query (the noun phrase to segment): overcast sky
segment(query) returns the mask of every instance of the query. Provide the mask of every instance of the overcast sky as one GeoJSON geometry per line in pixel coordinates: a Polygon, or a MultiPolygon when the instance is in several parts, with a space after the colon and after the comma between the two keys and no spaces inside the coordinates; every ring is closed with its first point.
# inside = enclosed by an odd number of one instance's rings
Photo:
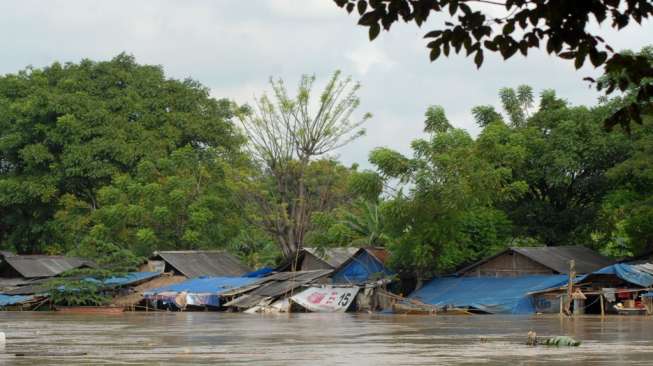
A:
{"type": "MultiPolygon", "coordinates": [[[[422,135],[424,112],[429,105],[438,104],[444,106],[451,123],[473,133],[477,132],[470,113],[471,107],[481,104],[497,104],[497,91],[502,87],[530,84],[538,91],[550,88],[574,104],[593,104],[598,96],[581,78],[597,74],[590,66],[576,72],[571,64],[537,52],[505,62],[496,57],[487,57],[482,69],[477,70],[472,61],[459,55],[430,64],[422,35],[429,29],[408,25],[397,26],[389,33],[383,32],[373,44],[368,41],[366,29],[355,25],[357,19],[347,14],[330,0],[181,0],[173,1],[21,0],[0,2],[0,74],[13,73],[29,65],[41,67],[56,61],[78,61],[83,58],[106,60],[124,51],[135,56],[139,63],[162,65],[167,75],[176,78],[192,77],[209,87],[215,97],[226,97],[241,103],[251,102],[253,96],[268,90],[267,80],[271,76],[284,78],[289,86],[294,86],[300,74],[308,73],[325,80],[337,68],[362,83],[360,113],[371,112],[374,116],[367,126],[367,135],[337,153],[346,165],[356,162],[368,167],[367,154],[373,147],[386,146],[408,153],[410,141],[422,135]]],[[[633,26],[619,33],[611,31],[606,23],[601,34],[616,49],[638,49],[653,42],[653,28],[650,22],[642,26],[633,26]]]]}

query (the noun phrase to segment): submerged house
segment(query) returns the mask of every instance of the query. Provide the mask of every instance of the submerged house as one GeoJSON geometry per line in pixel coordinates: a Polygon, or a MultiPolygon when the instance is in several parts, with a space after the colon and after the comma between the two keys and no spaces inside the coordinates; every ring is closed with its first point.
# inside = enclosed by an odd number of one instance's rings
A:
{"type": "Polygon", "coordinates": [[[191,308],[200,307],[220,307],[220,293],[233,287],[237,287],[256,280],[256,278],[243,277],[251,273],[251,269],[246,266],[237,258],[226,251],[218,250],[197,251],[162,251],[154,252],[142,270],[152,270],[164,273],[164,275],[148,283],[135,287],[133,293],[122,301],[122,305],[130,305],[134,307],[139,304],[143,305],[145,309],[162,307],[170,309],[186,310],[187,307],[191,308]]]}
{"type": "Polygon", "coordinates": [[[225,297],[221,294],[234,289],[249,285],[259,280],[258,278],[250,277],[201,277],[188,280],[182,282],[144,291],[144,298],[150,307],[183,310],[197,308],[210,309],[208,308],[218,309],[225,303],[225,297]]]}
{"type": "Polygon", "coordinates": [[[3,251],[0,266],[0,277],[4,279],[11,278],[15,279],[20,278],[28,280],[33,279],[53,277],[72,269],[81,268],[95,268],[96,266],[93,262],[79,258],[62,256],[38,255],[14,255],[3,251]]]}
{"type": "Polygon", "coordinates": [[[461,277],[453,276],[433,279],[424,286],[411,294],[409,298],[434,306],[439,309],[446,309],[447,307],[468,309],[475,312],[495,314],[531,314],[537,311],[535,300],[529,293],[562,286],[568,280],[566,275],[530,275],[516,277],[461,277]]]}
{"type": "Polygon", "coordinates": [[[385,248],[375,247],[365,247],[357,250],[354,254],[335,269],[331,277],[334,283],[341,284],[362,284],[379,280],[395,274],[386,267],[389,256],[389,252],[385,248]]]}
{"type": "Polygon", "coordinates": [[[147,269],[160,272],[172,273],[190,278],[200,277],[204,276],[211,277],[239,277],[252,271],[246,266],[236,257],[225,251],[215,250],[201,251],[197,251],[161,251],[155,252],[148,262],[147,269]]]}
{"type": "Polygon", "coordinates": [[[222,296],[234,298],[224,305],[235,310],[244,310],[257,307],[275,306],[275,303],[286,301],[288,297],[296,293],[300,292],[303,288],[313,284],[327,284],[330,282],[327,277],[333,272],[329,269],[323,269],[319,270],[286,272],[275,273],[259,279],[251,284],[222,293],[222,296]]]}
{"type": "MultiPolygon", "coordinates": [[[[653,314],[653,293],[651,289],[653,285],[653,261],[645,259],[641,260],[618,263],[600,269],[586,275],[577,277],[573,284],[572,303],[571,307],[575,314],[642,314],[646,313],[653,314]]],[[[568,296],[568,284],[564,283],[561,287],[542,291],[536,294],[537,303],[554,302],[559,303],[568,296]]]]}
{"type": "Polygon", "coordinates": [[[23,288],[25,289],[30,285],[37,284],[59,275],[67,271],[79,268],[94,268],[97,266],[93,262],[79,258],[62,256],[38,255],[16,255],[9,252],[2,252],[0,264],[0,292],[5,293],[23,288]]]}
{"type": "Polygon", "coordinates": [[[310,248],[303,248],[297,255],[295,259],[286,261],[276,268],[277,272],[291,271],[293,267],[298,271],[333,270],[331,277],[334,283],[343,284],[358,284],[377,280],[393,273],[385,266],[389,257],[389,253],[385,248],[375,247],[366,247],[362,248],[350,247],[337,247],[324,249],[310,248]]]}
{"type": "Polygon", "coordinates": [[[571,260],[575,260],[575,274],[587,274],[612,264],[614,261],[588,248],[580,246],[560,246],[558,247],[511,247],[492,256],[488,257],[459,270],[455,274],[459,276],[492,277],[511,277],[529,275],[547,275],[568,274],[571,260]]]}
{"type": "Polygon", "coordinates": [[[563,287],[569,280],[570,261],[574,259],[576,275],[588,274],[610,265],[614,262],[587,248],[576,246],[564,246],[562,247],[511,247],[497,254],[481,260],[458,271],[452,276],[436,278],[430,281],[423,287],[412,293],[409,297],[441,309],[449,307],[463,308],[483,313],[525,314],[539,312],[558,312],[560,307],[560,297],[545,297],[538,295],[549,290],[563,287]]]}
{"type": "Polygon", "coordinates": [[[358,252],[359,248],[355,247],[314,248],[306,247],[301,249],[293,259],[285,261],[281,265],[277,267],[276,271],[281,272],[286,271],[290,271],[294,269],[298,271],[323,270],[332,270],[340,266],[358,252]]]}

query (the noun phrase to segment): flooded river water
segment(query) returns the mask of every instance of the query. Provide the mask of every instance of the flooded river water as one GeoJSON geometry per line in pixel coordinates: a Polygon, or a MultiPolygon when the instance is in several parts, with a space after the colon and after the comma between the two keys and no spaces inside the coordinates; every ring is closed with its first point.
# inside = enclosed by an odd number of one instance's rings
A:
{"type": "Polygon", "coordinates": [[[0,316],[0,330],[6,333],[6,345],[0,356],[0,364],[17,365],[121,364],[126,365],[195,364],[314,365],[350,364],[355,365],[420,365],[431,364],[454,365],[539,365],[543,364],[564,365],[653,365],[653,319],[649,317],[587,317],[570,320],[552,316],[422,316],[331,314],[253,315],[218,313],[128,313],[110,316],[64,315],[52,313],[2,312],[0,316]],[[534,330],[541,336],[568,334],[584,342],[579,348],[528,347],[524,344],[528,330],[534,330]]]}

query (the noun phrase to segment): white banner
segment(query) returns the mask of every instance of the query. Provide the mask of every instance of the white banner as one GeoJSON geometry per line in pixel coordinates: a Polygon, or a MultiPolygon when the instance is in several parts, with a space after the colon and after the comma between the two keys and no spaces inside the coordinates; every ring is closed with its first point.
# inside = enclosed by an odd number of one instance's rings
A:
{"type": "Polygon", "coordinates": [[[324,287],[311,287],[298,294],[291,297],[292,301],[313,312],[345,312],[350,305],[354,300],[359,290],[358,286],[344,287],[338,287],[326,286],[324,287]]]}

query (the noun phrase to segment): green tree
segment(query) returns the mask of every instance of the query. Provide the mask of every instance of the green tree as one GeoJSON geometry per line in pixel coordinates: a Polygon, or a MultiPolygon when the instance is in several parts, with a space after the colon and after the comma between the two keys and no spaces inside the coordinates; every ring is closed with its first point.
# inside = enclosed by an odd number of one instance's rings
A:
{"type": "MultiPolygon", "coordinates": [[[[491,253],[507,244],[510,233],[510,223],[505,214],[493,206],[498,202],[511,199],[524,191],[524,184],[513,180],[511,166],[521,159],[517,152],[500,149],[487,143],[477,144],[467,132],[453,128],[448,122],[433,124],[432,113],[427,113],[426,130],[429,138],[412,141],[413,154],[411,158],[386,148],[376,148],[370,155],[370,160],[385,178],[399,180],[398,192],[381,205],[381,217],[389,218],[384,225],[384,234],[392,239],[389,244],[393,254],[393,264],[397,270],[413,272],[420,278],[448,271],[459,264],[491,253]]],[[[437,112],[439,122],[447,121],[444,113],[437,112]]],[[[431,107],[428,111],[443,111],[437,107],[431,107]]]]}
{"type": "Polygon", "coordinates": [[[238,235],[244,222],[234,195],[225,177],[225,169],[235,169],[238,165],[238,161],[225,162],[216,151],[207,147],[199,150],[187,146],[174,151],[167,157],[152,161],[143,159],[132,176],[125,174],[115,175],[111,183],[99,189],[97,202],[99,207],[95,209],[70,194],[63,199],[64,205],[55,216],[65,235],[66,248],[74,248],[76,243],[83,243],[88,236],[93,239],[94,246],[101,242],[110,243],[120,248],[127,249],[139,256],[148,256],[153,250],[164,250],[183,249],[187,250],[223,248],[238,235]]]}
{"type": "Polygon", "coordinates": [[[378,204],[368,202],[360,200],[354,205],[355,209],[345,213],[343,222],[347,228],[349,228],[353,234],[354,238],[351,243],[355,246],[385,246],[392,239],[386,234],[385,223],[386,219],[382,214],[382,212],[378,204]]]}
{"type": "MultiPolygon", "coordinates": [[[[370,40],[374,40],[383,28],[388,32],[393,24],[402,21],[420,26],[426,23],[431,15],[436,16],[443,25],[424,34],[432,61],[443,55],[465,52],[466,56],[474,56],[474,63],[479,67],[483,64],[485,52],[499,53],[506,60],[519,53],[526,57],[530,49],[546,48],[547,53],[563,59],[573,60],[575,66],[578,70],[588,59],[594,67],[604,66],[604,74],[618,75],[618,81],[605,87],[599,82],[596,87],[609,93],[617,89],[624,91],[632,85],[643,86],[642,80],[653,77],[653,67],[645,55],[616,53],[599,34],[603,28],[592,27],[590,22],[607,23],[615,30],[621,30],[635,22],[640,24],[653,15],[653,4],[646,0],[531,1],[525,0],[492,1],[446,0],[334,0],[335,4],[350,13],[356,9],[359,16],[358,24],[368,28],[370,40]]],[[[637,91],[638,99],[629,103],[606,117],[607,127],[619,124],[627,126],[634,120],[641,124],[642,106],[650,111],[653,106],[653,84],[647,83],[637,91]]]]}
{"type": "Polygon", "coordinates": [[[601,229],[598,219],[601,209],[601,202],[612,187],[606,172],[625,158],[630,150],[628,138],[622,134],[613,134],[602,130],[600,123],[609,112],[606,108],[573,107],[550,91],[544,91],[541,96],[539,109],[521,126],[514,126],[510,131],[526,150],[524,162],[515,171],[515,178],[528,183],[528,189],[520,199],[502,206],[515,225],[516,235],[535,238],[547,245],[592,245],[592,233],[601,229]]]}
{"type": "Polygon", "coordinates": [[[310,176],[310,169],[314,166],[311,162],[360,137],[365,132],[360,126],[372,116],[366,114],[360,119],[354,119],[352,115],[360,103],[357,93],[361,86],[348,78],[341,78],[340,72],[335,72],[317,100],[313,101],[311,94],[315,77],[302,76],[296,97],[290,97],[282,80],[270,80],[273,91],[272,98],[265,95],[257,99],[254,108],[241,114],[242,126],[249,139],[252,154],[257,160],[262,171],[260,176],[254,179],[254,188],[246,190],[245,197],[258,207],[260,213],[258,222],[276,241],[284,256],[288,258],[303,246],[313,212],[322,211],[326,202],[321,195],[327,193],[331,182],[329,177],[324,175],[310,176]],[[311,107],[316,101],[317,108],[314,112],[311,107]]]}
{"type": "MultiPolygon", "coordinates": [[[[146,163],[155,164],[181,149],[188,149],[198,154],[209,151],[220,159],[229,160],[239,156],[243,139],[232,123],[233,109],[229,101],[212,99],[207,88],[192,80],[177,80],[166,78],[160,66],[138,65],[131,56],[121,54],[110,61],[98,62],[84,60],[79,63],[53,64],[42,69],[30,68],[0,77],[0,213],[0,239],[4,247],[13,247],[20,253],[56,252],[71,249],[80,238],[63,238],[55,216],[60,209],[68,210],[72,207],[90,213],[102,209],[105,215],[115,201],[108,196],[117,196],[123,187],[123,192],[146,163]],[[106,188],[114,183],[120,187],[106,188]]],[[[144,215],[138,202],[131,200],[125,204],[126,211],[113,213],[116,220],[123,220],[122,216],[144,215]]],[[[142,230],[139,241],[148,241],[149,232],[142,230]]]]}

